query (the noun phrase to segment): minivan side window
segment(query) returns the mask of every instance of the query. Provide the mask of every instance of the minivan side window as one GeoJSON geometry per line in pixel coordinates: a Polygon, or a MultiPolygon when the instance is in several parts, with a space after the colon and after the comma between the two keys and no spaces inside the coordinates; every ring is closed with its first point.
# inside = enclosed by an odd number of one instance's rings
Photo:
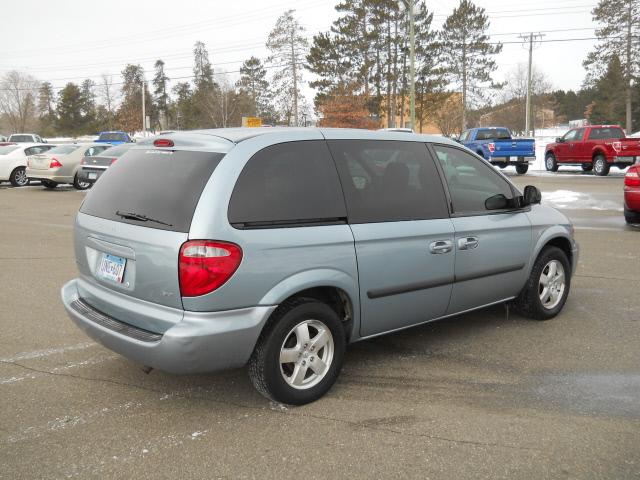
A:
{"type": "Polygon", "coordinates": [[[497,173],[486,163],[470,154],[459,149],[442,145],[434,145],[433,147],[440,163],[449,189],[454,213],[459,214],[477,213],[486,211],[485,203],[488,198],[501,194],[509,200],[514,199],[514,193],[508,182],[497,173]]]}
{"type": "Polygon", "coordinates": [[[447,204],[442,182],[433,161],[428,154],[426,145],[418,142],[363,140],[329,140],[328,144],[338,168],[344,191],[350,223],[365,223],[431,219],[448,217],[447,204]]]}
{"type": "Polygon", "coordinates": [[[310,140],[284,143],[270,146],[258,151],[245,165],[235,185],[228,208],[228,220],[236,228],[319,225],[329,223],[346,223],[346,208],[337,172],[325,141],[321,140],[310,140]]]}

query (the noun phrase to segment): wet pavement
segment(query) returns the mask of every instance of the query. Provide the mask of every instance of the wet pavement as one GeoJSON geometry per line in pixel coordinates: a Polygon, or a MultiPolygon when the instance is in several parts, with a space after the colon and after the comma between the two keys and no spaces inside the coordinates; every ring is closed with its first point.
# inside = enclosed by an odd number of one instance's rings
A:
{"type": "Polygon", "coordinates": [[[0,187],[0,331],[0,478],[311,478],[530,479],[640,479],[640,230],[625,225],[622,213],[622,176],[597,177],[573,173],[510,175],[518,185],[535,184],[542,190],[544,201],[558,206],[574,221],[582,255],[563,314],[548,322],[527,321],[501,305],[349,346],[342,376],[327,396],[311,405],[294,408],[268,402],[254,391],[243,369],[203,375],[176,376],[154,371],[148,375],[137,365],[93,343],[68,320],[58,299],[59,286],[75,275],[71,224],[84,194],[65,187],[48,192],[38,186],[16,189],[0,187]]]}

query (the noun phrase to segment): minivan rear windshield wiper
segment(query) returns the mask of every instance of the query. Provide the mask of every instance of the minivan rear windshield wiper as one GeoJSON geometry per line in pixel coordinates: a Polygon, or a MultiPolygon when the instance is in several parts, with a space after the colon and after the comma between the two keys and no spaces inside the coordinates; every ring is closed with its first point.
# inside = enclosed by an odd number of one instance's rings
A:
{"type": "Polygon", "coordinates": [[[137,220],[145,222],[149,221],[167,226],[172,226],[174,225],[152,218],[148,217],[143,214],[138,214],[134,212],[120,212],[119,210],[115,212],[116,215],[126,219],[137,220]]]}

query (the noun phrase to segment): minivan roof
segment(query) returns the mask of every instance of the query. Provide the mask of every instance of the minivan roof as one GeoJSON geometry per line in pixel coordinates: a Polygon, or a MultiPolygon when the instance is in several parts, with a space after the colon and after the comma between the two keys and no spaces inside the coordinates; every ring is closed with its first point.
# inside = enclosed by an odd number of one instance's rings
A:
{"type": "MultiPolygon", "coordinates": [[[[184,131],[178,131],[160,135],[163,138],[169,138],[179,141],[181,146],[202,147],[209,147],[212,142],[219,143],[220,138],[228,143],[226,150],[230,149],[233,145],[255,137],[267,135],[275,136],[290,133],[306,133],[317,138],[317,132],[327,139],[359,139],[382,140],[411,140],[442,143],[456,145],[456,143],[443,136],[434,135],[412,134],[404,132],[376,131],[361,129],[329,128],[299,127],[287,127],[257,128],[246,127],[242,128],[227,128],[184,131]]],[[[138,145],[150,145],[158,136],[141,141],[138,145]]]]}

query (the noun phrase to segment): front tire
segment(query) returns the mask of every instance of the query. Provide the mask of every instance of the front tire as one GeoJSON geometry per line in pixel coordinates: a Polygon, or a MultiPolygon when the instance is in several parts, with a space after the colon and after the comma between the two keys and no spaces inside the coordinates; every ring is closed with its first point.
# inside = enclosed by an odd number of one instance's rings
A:
{"type": "Polygon", "coordinates": [[[346,345],[345,333],[337,313],[327,305],[310,298],[299,298],[284,303],[277,308],[260,336],[249,362],[249,376],[254,386],[263,396],[278,402],[294,405],[301,405],[315,401],[324,395],[331,387],[339,375],[343,362],[346,345]]]}
{"type": "Polygon", "coordinates": [[[9,179],[10,183],[15,187],[20,187],[28,185],[30,181],[26,174],[26,170],[25,167],[17,167],[11,172],[9,179]]]}
{"type": "Polygon", "coordinates": [[[610,170],[610,166],[607,162],[605,157],[602,155],[597,155],[593,160],[593,170],[596,175],[601,176],[607,176],[610,170]]]}
{"type": "Polygon", "coordinates": [[[517,164],[516,167],[516,172],[519,174],[526,174],[528,170],[529,166],[528,164],[517,164]]]}
{"type": "Polygon", "coordinates": [[[545,167],[547,171],[556,172],[558,171],[558,165],[557,160],[554,154],[552,153],[548,153],[545,157],[545,167]]]}
{"type": "Polygon", "coordinates": [[[519,295],[513,302],[516,311],[526,317],[537,320],[548,320],[555,317],[563,308],[570,290],[571,272],[571,266],[564,251],[554,246],[548,246],[543,249],[536,260],[526,283],[519,295]]]}

